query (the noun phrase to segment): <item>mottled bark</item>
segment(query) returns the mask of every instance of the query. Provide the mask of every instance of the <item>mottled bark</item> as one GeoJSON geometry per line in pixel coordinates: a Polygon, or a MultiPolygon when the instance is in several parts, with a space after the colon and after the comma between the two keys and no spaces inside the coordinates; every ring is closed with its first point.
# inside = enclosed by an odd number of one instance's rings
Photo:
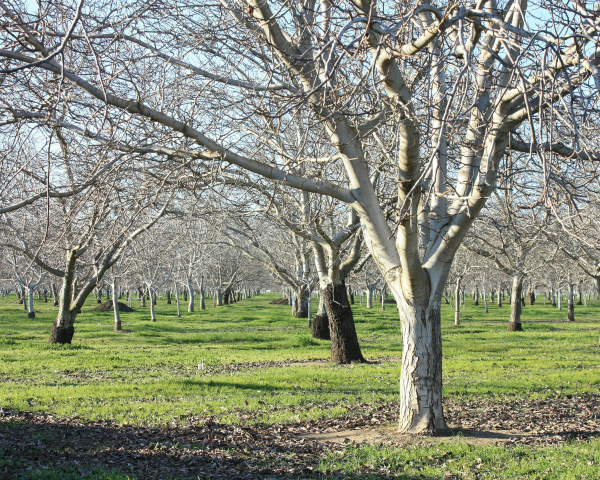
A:
{"type": "Polygon", "coordinates": [[[329,326],[329,321],[327,316],[327,312],[323,302],[324,296],[320,294],[319,305],[317,313],[313,319],[312,324],[312,336],[317,339],[330,340],[331,338],[329,326]]]}
{"type": "Polygon", "coordinates": [[[401,300],[399,307],[402,327],[403,351],[400,386],[402,394],[400,400],[400,419],[399,428],[401,432],[410,433],[438,433],[448,430],[443,416],[442,395],[442,350],[440,302],[430,303],[409,303],[401,300]]]}

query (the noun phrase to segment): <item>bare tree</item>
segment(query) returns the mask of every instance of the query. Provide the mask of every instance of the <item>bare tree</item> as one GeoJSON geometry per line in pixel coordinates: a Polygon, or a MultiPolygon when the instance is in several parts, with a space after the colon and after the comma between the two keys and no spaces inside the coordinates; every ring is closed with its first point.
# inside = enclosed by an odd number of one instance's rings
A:
{"type": "Polygon", "coordinates": [[[349,2],[310,1],[224,0],[217,4],[125,4],[117,10],[99,3],[83,14],[76,3],[39,13],[27,2],[11,9],[2,4],[5,71],[12,72],[0,88],[6,117],[62,125],[87,136],[96,136],[110,124],[109,141],[116,147],[168,151],[172,162],[188,162],[265,177],[282,185],[335,198],[356,210],[367,246],[398,303],[404,348],[401,379],[400,428],[401,432],[443,431],[440,303],[452,261],[466,233],[496,187],[501,161],[509,150],[526,151],[531,173],[539,173],[543,188],[555,181],[551,169],[560,158],[595,159],[578,128],[595,120],[586,114],[598,95],[597,13],[578,1],[571,7],[540,4],[531,15],[524,0],[502,5],[493,0],[473,4],[379,3],[369,0],[349,2]],[[272,130],[283,130],[298,116],[305,120],[306,142],[292,159],[281,157],[272,130]],[[256,119],[272,126],[258,129],[256,119]],[[395,212],[389,223],[389,205],[395,212]],[[318,138],[319,149],[310,148],[318,138]]]}

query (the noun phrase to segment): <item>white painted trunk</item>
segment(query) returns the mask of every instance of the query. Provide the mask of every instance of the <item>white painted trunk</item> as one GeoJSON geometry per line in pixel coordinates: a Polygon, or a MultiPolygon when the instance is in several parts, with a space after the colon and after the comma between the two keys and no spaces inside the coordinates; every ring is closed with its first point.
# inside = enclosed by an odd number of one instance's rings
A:
{"type": "Polygon", "coordinates": [[[447,429],[443,415],[442,398],[442,353],[441,330],[441,294],[440,300],[428,303],[430,305],[412,303],[402,300],[398,303],[402,328],[403,349],[400,386],[401,395],[400,402],[400,416],[399,431],[407,433],[418,433],[438,431],[442,431],[447,429]]]}
{"type": "Polygon", "coordinates": [[[181,316],[181,309],[179,293],[178,290],[176,282],[175,284],[175,290],[174,288],[176,302],[177,310],[177,317],[180,318],[181,316]]]}
{"type": "Polygon", "coordinates": [[[194,301],[194,291],[193,286],[189,280],[188,283],[188,287],[187,285],[189,298],[188,305],[188,313],[190,313],[194,312],[194,306],[195,308],[194,301]]]}
{"type": "Polygon", "coordinates": [[[118,303],[117,281],[114,279],[111,285],[112,293],[112,299],[114,314],[115,327],[115,331],[121,331],[122,327],[120,313],[118,303]]]}

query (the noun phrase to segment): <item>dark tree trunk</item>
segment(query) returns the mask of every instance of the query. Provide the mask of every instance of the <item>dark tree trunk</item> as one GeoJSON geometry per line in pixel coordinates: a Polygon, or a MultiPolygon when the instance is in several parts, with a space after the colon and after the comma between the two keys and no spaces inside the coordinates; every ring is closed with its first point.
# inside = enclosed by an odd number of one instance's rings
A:
{"type": "Polygon", "coordinates": [[[331,340],[329,325],[329,321],[326,314],[318,314],[313,318],[312,325],[312,336],[315,338],[325,340],[331,340]]]}
{"type": "Polygon", "coordinates": [[[529,303],[531,306],[535,304],[536,296],[535,297],[535,293],[533,290],[529,292],[529,303]]]}
{"type": "Polygon", "coordinates": [[[67,344],[71,344],[74,333],[74,329],[73,325],[71,325],[64,327],[57,326],[56,324],[53,324],[49,341],[49,343],[67,344]]]}
{"type": "Polygon", "coordinates": [[[169,290],[167,290],[166,294],[167,298],[167,302],[166,303],[168,304],[172,304],[171,295],[171,291],[169,290]]]}
{"type": "Polygon", "coordinates": [[[336,285],[328,285],[321,293],[329,322],[329,326],[331,338],[331,362],[341,364],[348,364],[352,362],[366,362],[361,352],[357,336],[351,308],[349,302],[346,288],[344,283],[336,285]]]}

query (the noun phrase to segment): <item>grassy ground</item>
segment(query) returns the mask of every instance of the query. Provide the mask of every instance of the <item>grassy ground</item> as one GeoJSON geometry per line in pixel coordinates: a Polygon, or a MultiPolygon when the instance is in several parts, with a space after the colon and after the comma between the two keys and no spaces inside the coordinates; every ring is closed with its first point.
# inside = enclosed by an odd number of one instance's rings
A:
{"type": "MultiPolygon", "coordinates": [[[[392,409],[398,394],[401,346],[398,318],[393,305],[369,310],[356,303],[353,311],[364,356],[374,363],[342,366],[328,364],[329,342],[311,339],[306,320],[292,318],[286,306],[268,304],[277,296],[264,295],[227,306],[199,311],[176,318],[176,307],[159,299],[156,323],[149,322],[149,310],[132,303],[137,312],[122,314],[124,333],[113,332],[112,312],[92,312],[93,303],[78,317],[73,344],[61,346],[46,344],[56,311],[51,305],[36,301],[37,317],[31,321],[12,295],[0,301],[0,405],[5,411],[46,416],[85,424],[102,421],[121,428],[182,428],[211,420],[224,428],[277,428],[352,418],[359,411],[383,405],[392,409]]],[[[489,314],[467,298],[460,326],[453,325],[451,306],[443,306],[444,396],[455,405],[476,405],[481,412],[489,405],[518,404],[525,401],[583,396],[597,400],[600,390],[600,361],[599,350],[600,304],[576,307],[576,323],[566,323],[566,310],[558,311],[540,298],[536,305],[523,308],[524,332],[506,333],[509,306],[491,306],[489,314]]],[[[531,444],[503,445],[470,445],[457,439],[418,442],[406,448],[368,444],[336,446],[321,452],[310,471],[290,470],[273,476],[377,478],[387,475],[401,478],[600,478],[600,442],[594,436],[591,441],[562,444],[557,448],[531,444]]],[[[105,465],[96,471],[74,469],[73,478],[152,478],[152,473],[124,472],[121,464],[112,470],[105,465]]],[[[71,462],[63,468],[34,468],[19,478],[68,478],[71,462]]],[[[0,476],[15,471],[14,455],[0,444],[0,476]]],[[[26,419],[7,416],[3,424],[21,428],[26,419]]],[[[182,473],[171,478],[189,478],[182,473]]]]}

